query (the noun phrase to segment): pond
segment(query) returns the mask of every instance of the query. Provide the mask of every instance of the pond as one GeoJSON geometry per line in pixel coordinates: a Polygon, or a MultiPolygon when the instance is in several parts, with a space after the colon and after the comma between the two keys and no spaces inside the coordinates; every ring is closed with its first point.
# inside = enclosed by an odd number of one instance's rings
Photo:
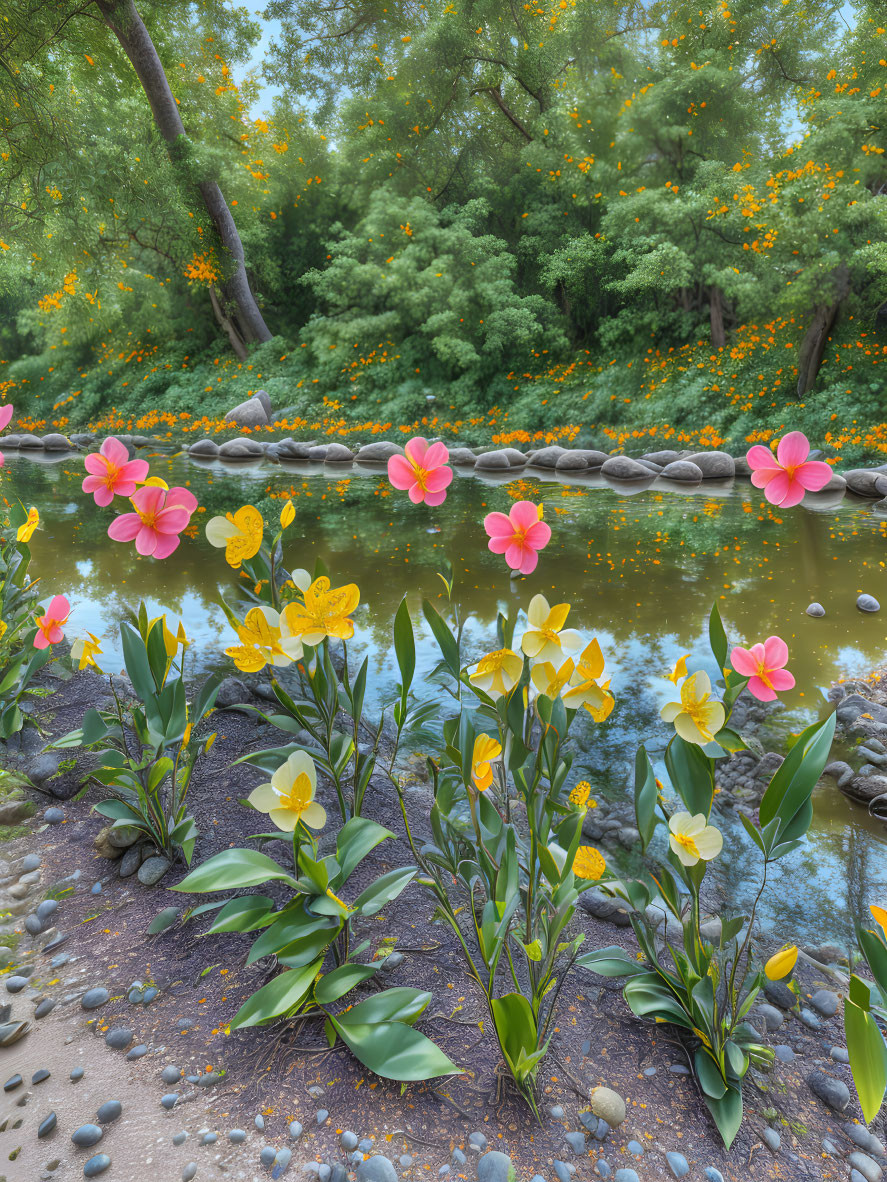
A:
{"type": "MultiPolygon", "coordinates": [[[[878,615],[862,615],[854,605],[860,592],[882,595],[887,523],[851,498],[814,496],[802,508],[778,511],[747,483],[704,485],[691,493],[650,487],[630,494],[588,479],[569,484],[525,477],[497,483],[457,474],[444,506],[415,506],[391,488],[383,472],[333,471],[320,465],[201,465],[181,455],[151,455],[152,474],[191,488],[202,507],[176,553],[163,562],[138,558],[133,548],[106,537],[113,510],[98,509],[79,487],[84,473],[79,456],[41,462],[12,452],[0,476],[0,493],[40,508],[41,530],[32,541],[33,570],[49,594],[65,593],[72,603],[71,636],[90,630],[103,640],[105,670],[120,669],[115,626],[139,599],[182,618],[193,642],[191,664],[231,668],[221,649],[235,640],[219,605],[220,593],[232,597],[234,575],[202,534],[207,517],[253,502],[273,521],[288,496],[298,513],[286,536],[286,564],[311,569],[320,556],[335,583],[356,582],[361,592],[355,647],[369,653],[379,695],[396,679],[390,636],[393,615],[407,587],[419,641],[418,692],[441,694],[429,679],[438,655],[418,610],[422,596],[447,609],[439,572],[452,563],[455,600],[466,619],[465,653],[473,658],[495,646],[496,613],[524,609],[535,592],[572,605],[569,624],[601,641],[618,706],[605,725],[581,729],[579,766],[598,792],[615,798],[630,790],[635,746],[643,738],[655,760],[670,734],[657,714],[673,686],[664,679],[682,653],[716,676],[706,637],[707,612],[717,600],[731,641],[750,644],[775,632],[786,639],[797,684],[768,726],[780,741],[828,709],[824,694],[834,679],[864,676],[884,659],[883,625],[878,615]],[[512,580],[502,559],[489,553],[481,522],[485,513],[524,498],[543,501],[553,537],[531,577],[512,580]],[[823,603],[827,616],[813,620],[804,611],[811,600],[823,603]]],[[[851,936],[853,917],[887,896],[887,829],[825,781],[815,795],[815,821],[806,846],[777,865],[762,918],[766,927],[819,942],[851,936]]],[[[740,826],[723,815],[733,856],[722,859],[728,896],[743,906],[758,858],[740,826]]]]}

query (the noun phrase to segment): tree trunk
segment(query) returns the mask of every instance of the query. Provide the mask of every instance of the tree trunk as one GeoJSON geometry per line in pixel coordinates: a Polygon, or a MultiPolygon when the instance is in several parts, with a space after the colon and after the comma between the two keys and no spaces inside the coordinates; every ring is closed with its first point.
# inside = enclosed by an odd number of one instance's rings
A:
{"type": "MultiPolygon", "coordinates": [[[[147,97],[158,129],[166,143],[170,159],[180,164],[186,143],[186,135],[176,102],[155,46],[140,16],[133,0],[95,0],[105,23],[117,39],[132,64],[147,97]]],[[[245,341],[264,341],[272,339],[248,282],[243,246],[228,205],[217,183],[210,179],[196,179],[196,184],[207,212],[212,221],[223,249],[233,262],[233,271],[221,286],[222,295],[233,307],[223,311],[230,327],[225,326],[233,346],[232,329],[245,341]],[[237,328],[232,323],[236,316],[237,328]]],[[[241,348],[234,347],[238,355],[246,351],[241,348]]]]}
{"type": "Polygon", "coordinates": [[[845,264],[841,264],[835,270],[830,278],[833,288],[833,298],[828,302],[823,302],[815,306],[812,319],[799,350],[797,391],[799,397],[804,396],[812,387],[820,369],[826,344],[842,303],[849,293],[850,280],[849,269],[845,264]]]}
{"type": "Polygon", "coordinates": [[[723,299],[721,289],[715,285],[710,285],[709,290],[709,299],[711,334],[711,343],[716,348],[723,348],[726,343],[723,314],[723,299]]]}

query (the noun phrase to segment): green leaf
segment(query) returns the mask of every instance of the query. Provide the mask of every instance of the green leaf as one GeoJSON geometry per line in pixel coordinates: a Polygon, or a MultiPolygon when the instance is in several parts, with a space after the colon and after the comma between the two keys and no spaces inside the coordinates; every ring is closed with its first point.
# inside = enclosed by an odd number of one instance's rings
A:
{"type": "Polygon", "coordinates": [[[255,886],[271,880],[280,880],[294,887],[296,881],[272,859],[258,851],[247,849],[228,849],[212,857],[198,867],[170,889],[177,891],[198,893],[255,886]]]}
{"type": "Polygon", "coordinates": [[[833,713],[821,723],[814,723],[803,731],[774,775],[762,798],[759,810],[761,828],[776,820],[774,833],[765,843],[769,855],[779,847],[795,841],[806,834],[813,817],[811,794],[822,773],[830,753],[837,717],[833,713]]]}
{"type": "Polygon", "coordinates": [[[366,916],[374,915],[390,901],[398,897],[418,872],[416,867],[399,867],[385,873],[368,886],[355,900],[354,909],[366,916]]]}
{"type": "Polygon", "coordinates": [[[860,1007],[848,998],[844,1000],[844,1022],[847,1046],[853,1078],[866,1123],[872,1122],[880,1110],[887,1087],[887,1045],[873,1015],[860,1007]]]}
{"type": "Polygon", "coordinates": [[[347,1013],[338,1015],[340,1021],[351,1021],[361,1024],[373,1024],[381,1022],[395,1022],[413,1024],[432,1000],[432,993],[407,987],[397,987],[383,991],[354,1005],[347,1013]]]}
{"type": "Polygon", "coordinates": [[[875,981],[883,996],[887,1001],[887,946],[877,934],[858,925],[856,930],[860,948],[864,955],[875,981]]]}
{"type": "Polygon", "coordinates": [[[322,959],[308,965],[283,972],[253,994],[240,1009],[230,1023],[231,1030],[265,1024],[297,1008],[307,993],[322,964],[322,959]]]}
{"type": "Polygon", "coordinates": [[[371,1071],[384,1078],[400,1081],[419,1081],[463,1072],[433,1042],[412,1027],[400,1022],[382,1022],[375,1024],[357,1024],[330,1016],[330,1020],[340,1036],[358,1060],[371,1071]]]}
{"type": "Polygon", "coordinates": [[[405,596],[399,605],[394,622],[394,645],[404,693],[408,690],[412,682],[415,671],[416,655],[414,633],[405,596]]]}
{"type": "Polygon", "coordinates": [[[711,649],[721,672],[725,669],[727,662],[728,644],[726,634],[717,604],[716,602],[712,607],[709,619],[709,637],[711,649]]]}
{"type": "Polygon", "coordinates": [[[338,833],[336,841],[336,857],[341,871],[332,879],[333,886],[337,888],[345,883],[364,857],[383,841],[394,836],[390,830],[367,818],[361,817],[354,817],[347,822],[338,833]]]}
{"type": "Polygon", "coordinates": [[[723,1078],[719,1069],[709,1054],[702,1048],[697,1048],[694,1057],[694,1066],[697,1079],[704,1094],[712,1099],[719,1100],[725,1095],[728,1086],[723,1078]]]}
{"type": "Polygon", "coordinates": [[[315,986],[314,995],[317,1002],[321,1005],[326,1005],[338,1000],[359,984],[373,976],[379,969],[379,965],[368,965],[349,963],[338,967],[321,977],[315,986]]]}
{"type": "Polygon", "coordinates": [[[141,636],[130,624],[123,622],[120,626],[121,640],[125,667],[138,697],[145,703],[154,699],[156,689],[149,663],[146,648],[141,636]]]}
{"type": "Polygon", "coordinates": [[[248,895],[233,899],[226,903],[212,924],[207,930],[207,934],[215,934],[221,932],[250,932],[261,926],[275,904],[270,897],[262,895],[248,895]]]}
{"type": "Polygon", "coordinates": [[[628,954],[618,946],[609,946],[588,953],[577,959],[575,963],[579,966],[589,969],[605,977],[612,977],[633,976],[645,971],[645,966],[628,956],[628,954]]]}
{"type": "Polygon", "coordinates": [[[702,813],[707,819],[711,811],[714,789],[712,762],[702,751],[698,745],[687,742],[676,734],[669,743],[665,755],[665,762],[672,785],[692,815],[702,813]]]}
{"type": "Polygon", "coordinates": [[[643,851],[648,846],[656,827],[655,809],[658,797],[658,791],[655,774],[645,747],[641,745],[637,750],[635,762],[635,779],[634,792],[637,827],[640,834],[643,851]]]}
{"type": "Polygon", "coordinates": [[[179,908],[173,907],[167,907],[162,910],[156,915],[147,928],[147,934],[153,936],[161,933],[173,925],[177,920],[181,913],[179,908]]]}
{"type": "Polygon", "coordinates": [[[743,1112],[743,1106],[741,1090],[731,1085],[720,1099],[715,1099],[702,1092],[703,1098],[717,1126],[726,1148],[730,1147],[735,1138],[741,1124],[743,1112]]]}
{"type": "Polygon", "coordinates": [[[427,600],[422,600],[422,606],[423,614],[441,651],[443,658],[448,670],[458,682],[461,672],[459,644],[446,623],[431,603],[427,600]]]}

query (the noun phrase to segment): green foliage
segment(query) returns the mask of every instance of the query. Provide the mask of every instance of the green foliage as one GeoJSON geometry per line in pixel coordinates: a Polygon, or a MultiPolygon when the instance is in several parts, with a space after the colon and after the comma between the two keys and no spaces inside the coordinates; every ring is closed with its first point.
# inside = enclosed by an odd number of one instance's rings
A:
{"type": "Polygon", "coordinates": [[[143,603],[133,623],[124,622],[119,626],[125,666],[137,701],[119,697],[112,677],[109,684],[115,700],[115,710],[87,709],[82,726],[58,739],[51,747],[64,749],[81,746],[98,753],[100,765],[85,777],[112,791],[113,797],[95,804],[95,810],[112,822],[113,829],[134,829],[152,842],[156,849],[174,861],[180,852],[190,865],[198,830],[187,808],[187,793],[197,760],[211,747],[216,735],[198,738],[194,731],[212,710],[222,674],[211,674],[189,701],[186,694],[184,676],[186,641],[180,627],[177,637],[168,630],[165,616],[149,620],[143,603]]]}
{"type": "Polygon", "coordinates": [[[0,530],[0,740],[7,740],[21,729],[24,719],[19,703],[35,673],[52,659],[51,646],[40,650],[33,646],[37,631],[33,619],[38,599],[35,581],[29,580],[30,548],[26,542],[17,540],[16,534],[27,519],[27,511],[18,503],[10,510],[8,525],[0,530]]]}
{"type": "Polygon", "coordinates": [[[851,1069],[865,1120],[869,1124],[878,1115],[887,1092],[887,1037],[884,1032],[887,1021],[887,932],[883,931],[883,911],[878,909],[879,930],[868,930],[857,924],[857,936],[864,959],[873,978],[874,984],[852,973],[848,993],[844,1000],[844,1024],[851,1069]]]}

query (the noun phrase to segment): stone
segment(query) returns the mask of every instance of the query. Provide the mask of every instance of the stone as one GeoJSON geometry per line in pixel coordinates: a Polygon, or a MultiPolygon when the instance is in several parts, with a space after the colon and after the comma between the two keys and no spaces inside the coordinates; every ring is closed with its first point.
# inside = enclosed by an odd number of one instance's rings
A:
{"type": "Polygon", "coordinates": [[[620,927],[629,927],[630,919],[627,909],[619,903],[606,897],[595,887],[580,894],[578,902],[580,906],[598,919],[604,920],[620,927]]]}
{"type": "Polygon", "coordinates": [[[90,1158],[84,1165],[83,1173],[86,1178],[96,1177],[112,1165],[110,1156],[104,1153],[99,1153],[90,1158]]]}
{"type": "Polygon", "coordinates": [[[171,1110],[175,1106],[179,1099],[179,1093],[168,1093],[163,1096],[160,1101],[161,1106],[167,1110],[171,1110]]]}
{"type": "Polygon", "coordinates": [[[676,451],[666,449],[655,452],[646,453],[639,458],[652,463],[663,469],[673,463],[684,461],[685,455],[676,451]]]}
{"type": "Polygon", "coordinates": [[[183,1130],[173,1136],[172,1141],[173,1145],[179,1146],[187,1140],[188,1136],[188,1132],[183,1130]]]}
{"type": "Polygon", "coordinates": [[[229,1131],[228,1136],[229,1141],[233,1144],[242,1144],[246,1139],[247,1135],[245,1130],[237,1129],[233,1129],[229,1131]]]}
{"type": "Polygon", "coordinates": [[[0,803],[0,825],[15,825],[33,814],[34,806],[30,801],[13,799],[9,799],[0,803]]]}
{"type": "Polygon", "coordinates": [[[53,1111],[48,1114],[40,1123],[37,1130],[37,1137],[41,1139],[46,1137],[53,1132],[57,1125],[57,1114],[53,1111]]]}
{"type": "Polygon", "coordinates": [[[704,1172],[707,1182],[725,1182],[722,1173],[714,1167],[706,1167],[704,1172]]]}
{"type": "Polygon", "coordinates": [[[265,1127],[264,1117],[260,1114],[254,1118],[254,1124],[257,1130],[260,1132],[264,1131],[265,1127]]]}
{"type": "Polygon", "coordinates": [[[261,1149],[259,1159],[261,1164],[266,1167],[270,1167],[273,1162],[276,1155],[276,1152],[273,1146],[266,1146],[261,1149]]]}
{"type": "Polygon", "coordinates": [[[171,862],[165,857],[157,855],[148,858],[140,865],[137,875],[138,879],[143,885],[152,886],[157,884],[170,868],[171,862]]]}
{"type": "Polygon", "coordinates": [[[810,999],[810,1004],[817,1012],[825,1017],[832,1017],[837,1011],[838,1005],[840,1000],[837,994],[832,991],[824,989],[820,989],[814,993],[810,999]]]}
{"type": "Polygon", "coordinates": [[[72,1134],[71,1139],[74,1144],[79,1147],[91,1147],[100,1141],[103,1135],[102,1129],[97,1125],[90,1123],[81,1126],[72,1134]]]}
{"type": "Polygon", "coordinates": [[[161,1078],[162,1082],[168,1085],[176,1084],[180,1081],[182,1074],[181,1070],[177,1067],[172,1065],[168,1065],[161,1071],[161,1078]]]}
{"type": "Polygon", "coordinates": [[[646,467],[637,461],[626,456],[615,456],[608,458],[601,468],[601,474],[606,478],[612,480],[635,481],[652,479],[654,474],[646,467]]]}
{"type": "Polygon", "coordinates": [[[5,980],[6,988],[7,992],[14,994],[18,993],[26,987],[28,983],[28,978],[20,975],[12,975],[5,980]]]}
{"type": "Polygon", "coordinates": [[[22,875],[29,874],[41,868],[42,861],[39,855],[32,853],[26,855],[19,861],[13,864],[10,868],[10,872],[15,874],[22,875]]]}
{"type": "Polygon", "coordinates": [[[307,457],[310,461],[317,462],[324,462],[326,457],[329,445],[325,444],[317,444],[308,448],[308,453],[307,457]]]}
{"type": "Polygon", "coordinates": [[[847,763],[843,761],[834,761],[825,767],[823,774],[828,775],[835,779],[838,787],[842,787],[854,778],[855,774],[853,768],[847,763]]]}
{"type": "Polygon", "coordinates": [[[627,1142],[626,1148],[631,1154],[637,1157],[642,1157],[645,1151],[643,1146],[636,1140],[631,1140],[627,1142]]]}
{"type": "Polygon", "coordinates": [[[252,428],[262,426],[270,426],[270,418],[262,399],[257,396],[253,397],[231,409],[224,416],[224,421],[232,423],[238,426],[252,428]]]}
{"type": "Polygon", "coordinates": [[[887,496],[887,475],[877,469],[852,469],[841,474],[851,492],[864,497],[881,498],[887,496]]]}
{"type": "Polygon", "coordinates": [[[115,1027],[108,1031],[105,1037],[106,1045],[114,1049],[122,1050],[129,1046],[133,1039],[133,1033],[132,1029],[121,1027],[115,1027]]]}
{"type": "Polygon", "coordinates": [[[125,850],[129,848],[144,836],[140,830],[130,825],[111,828],[108,837],[110,844],[117,848],[125,850]]]}
{"type": "Polygon", "coordinates": [[[868,613],[877,613],[880,609],[880,603],[876,598],[868,594],[863,593],[857,598],[856,605],[861,612],[868,613]]]}
{"type": "Polygon", "coordinates": [[[528,461],[527,455],[516,448],[512,447],[507,447],[502,450],[512,468],[517,467],[522,467],[526,465],[528,461]]]}
{"type": "Polygon", "coordinates": [[[591,1108],[596,1116],[606,1121],[611,1128],[617,1128],[626,1118],[626,1107],[623,1098],[615,1091],[607,1087],[599,1086],[593,1089],[590,1094],[591,1108]]]}
{"type": "Polygon", "coordinates": [[[487,1145],[487,1138],[481,1131],[475,1131],[470,1134],[468,1140],[470,1148],[479,1153],[483,1152],[487,1145]]]}
{"type": "Polygon", "coordinates": [[[346,445],[336,442],[328,445],[324,458],[324,462],[328,464],[335,463],[352,463],[354,459],[354,453],[346,445]]]}
{"type": "Polygon", "coordinates": [[[247,460],[261,458],[265,453],[259,441],[245,437],[226,440],[219,448],[219,457],[224,460],[247,460]]]}
{"type": "Polygon", "coordinates": [[[140,1044],[127,1052],[126,1059],[129,1061],[134,1061],[139,1059],[148,1053],[148,1047],[144,1044],[140,1044]]]}
{"type": "Polygon", "coordinates": [[[188,454],[209,459],[217,458],[219,452],[219,445],[212,440],[207,438],[203,438],[190,445],[188,449],[188,454]]]}
{"type": "Polygon", "coordinates": [[[215,704],[219,707],[229,707],[249,701],[251,696],[249,689],[239,678],[230,676],[223,679],[218,688],[215,704]]]}
{"type": "Polygon", "coordinates": [[[808,1085],[813,1093],[831,1108],[836,1111],[843,1111],[848,1106],[850,1099],[849,1090],[843,1082],[816,1070],[807,1076],[808,1085]]]}
{"type": "Polygon", "coordinates": [[[42,921],[34,914],[26,916],[24,923],[25,929],[29,934],[35,936],[41,933],[43,929],[42,921]]]}
{"type": "Polygon", "coordinates": [[[216,1132],[206,1132],[201,1139],[201,1145],[212,1145],[216,1143],[218,1139],[216,1132]]]}
{"type": "Polygon", "coordinates": [[[302,1124],[298,1121],[294,1119],[289,1125],[288,1129],[289,1135],[292,1139],[297,1140],[302,1136],[303,1130],[302,1124]]]}
{"type": "Polygon", "coordinates": [[[699,466],[687,460],[677,460],[665,466],[659,474],[664,479],[682,483],[694,484],[699,483],[703,480],[703,473],[699,466]]]}
{"type": "Polygon", "coordinates": [[[51,825],[57,825],[62,823],[65,818],[65,814],[63,810],[57,807],[51,807],[44,810],[43,818],[45,823],[51,825]]]}
{"type": "Polygon", "coordinates": [[[272,1177],[277,1178],[287,1169],[292,1157],[292,1150],[288,1147],[284,1146],[278,1150],[273,1163],[273,1170],[272,1177]]]}
{"type": "MultiPolygon", "coordinates": [[[[575,1155],[584,1155],[586,1142],[584,1133],[576,1131],[570,1131],[565,1134],[565,1141],[575,1155]]],[[[481,1162],[485,1159],[481,1158],[481,1162]]]]}
{"type": "MultiPolygon", "coordinates": [[[[56,753],[44,752],[30,760],[27,766],[27,774],[34,784],[44,788],[57,774],[61,756],[56,753]]],[[[78,786],[75,784],[70,795],[77,791],[78,786]]]]}
{"type": "Polygon", "coordinates": [[[57,1001],[51,998],[46,998],[39,1003],[35,1010],[34,1015],[36,1019],[41,1019],[49,1014],[56,1005],[57,1001]]]}
{"type": "Polygon", "coordinates": [[[608,454],[594,449],[570,449],[560,456],[555,465],[556,471],[563,471],[594,472],[600,470],[605,462],[610,458],[608,454]]]}
{"type": "Polygon", "coordinates": [[[654,475],[659,475],[662,469],[660,465],[656,464],[649,460],[641,458],[635,461],[654,475]]]}
{"type": "Polygon", "coordinates": [[[42,436],[42,442],[44,450],[48,451],[61,452],[74,450],[74,446],[70,440],[64,435],[60,433],[50,433],[42,436]]]}
{"type": "Polygon", "coordinates": [[[370,464],[387,464],[388,459],[397,454],[403,454],[403,448],[399,445],[389,441],[372,441],[360,447],[355,456],[356,462],[370,464]]]}
{"type": "Polygon", "coordinates": [[[780,1148],[781,1142],[781,1137],[776,1131],[767,1127],[762,1130],[760,1135],[763,1143],[774,1153],[780,1148]]]}
{"type": "Polygon", "coordinates": [[[476,457],[476,471],[485,471],[508,470],[511,466],[507,457],[503,451],[497,450],[482,453],[476,457]]]}
{"type": "Polygon", "coordinates": [[[72,1070],[69,1077],[72,1082],[77,1082],[84,1077],[85,1071],[81,1065],[72,1070]]]}
{"type": "MultiPolygon", "coordinates": [[[[24,433],[18,436],[17,447],[22,450],[42,450],[43,446],[42,439],[31,433],[24,433]]],[[[7,445],[7,440],[4,440],[4,445],[7,445]]]]}
{"type": "Polygon", "coordinates": [[[10,1092],[18,1088],[23,1082],[23,1077],[17,1073],[13,1075],[4,1083],[3,1088],[4,1092],[10,1092]]]}
{"type": "Polygon", "coordinates": [[[476,457],[472,451],[464,446],[450,449],[449,456],[449,463],[455,466],[470,467],[474,467],[476,462],[476,457]]]}
{"type": "Polygon", "coordinates": [[[97,1111],[96,1115],[97,1121],[101,1124],[108,1124],[118,1120],[122,1113],[122,1102],[115,1100],[110,1100],[103,1103],[97,1111]]]}
{"type": "Polygon", "coordinates": [[[792,1047],[787,1044],[777,1044],[774,1049],[775,1055],[782,1063],[789,1063],[793,1062],[796,1056],[792,1047]]]}
{"type": "Polygon", "coordinates": [[[825,609],[819,602],[812,602],[805,610],[807,615],[814,618],[821,618],[825,616],[825,609]]]}
{"type": "Polygon", "coordinates": [[[111,826],[109,825],[100,830],[93,840],[93,846],[99,856],[110,859],[114,859],[120,857],[124,851],[111,843],[110,838],[111,826]]]}
{"type": "Polygon", "coordinates": [[[141,865],[142,861],[142,847],[136,846],[131,846],[124,853],[118,864],[118,873],[120,878],[126,878],[130,877],[137,872],[141,865]]]}
{"type": "Polygon", "coordinates": [[[803,1007],[800,1011],[799,1016],[804,1025],[813,1030],[819,1030],[821,1027],[821,1020],[812,1010],[807,1007],[803,1007]]]}
{"type": "Polygon", "coordinates": [[[792,1010],[797,1004],[798,1000],[796,996],[783,981],[774,981],[764,980],[764,992],[770,1002],[785,1010],[792,1010]]]}
{"type": "Polygon", "coordinates": [[[339,1137],[339,1142],[342,1148],[348,1152],[354,1151],[357,1147],[359,1139],[354,1133],[348,1130],[344,1130],[339,1137]]]}
{"type": "Polygon", "coordinates": [[[39,1068],[32,1076],[31,1081],[32,1085],[37,1085],[50,1078],[51,1074],[49,1070],[45,1068],[39,1068]]]}
{"type": "Polygon", "coordinates": [[[675,1178],[682,1178],[688,1174],[690,1168],[686,1158],[681,1153],[674,1151],[666,1152],[666,1160],[672,1173],[675,1178]]]}
{"type": "Polygon", "coordinates": [[[762,1018],[767,1032],[773,1032],[779,1030],[783,1024],[785,1019],[783,1013],[775,1007],[766,1003],[762,1003],[754,1007],[752,1011],[752,1015],[762,1018]]]}
{"type": "Polygon", "coordinates": [[[110,999],[110,993],[105,987],[93,987],[85,992],[81,1000],[82,1009],[89,1010],[97,1008],[107,1003],[110,999]]]}
{"type": "Polygon", "coordinates": [[[536,468],[555,469],[557,462],[567,449],[561,447],[557,445],[551,445],[538,450],[532,453],[532,458],[528,457],[528,461],[536,468]]]}
{"type": "Polygon", "coordinates": [[[633,1168],[624,1167],[616,1170],[614,1177],[614,1182],[640,1182],[637,1172],[633,1168]]]}
{"type": "Polygon", "coordinates": [[[182,1182],[192,1182],[197,1173],[197,1162],[192,1161],[187,1163],[182,1172],[182,1182]]]}
{"type": "Polygon", "coordinates": [[[258,400],[264,409],[269,422],[273,421],[274,417],[270,397],[267,391],[263,389],[259,389],[254,392],[253,398],[258,400]]]}
{"type": "MultiPolygon", "coordinates": [[[[513,1176],[513,1168],[511,1158],[506,1154],[499,1151],[491,1151],[482,1155],[477,1164],[477,1176],[478,1182],[510,1182],[510,1176],[513,1176]]],[[[584,1151],[584,1135],[576,1134],[582,1141],[584,1151]]],[[[360,1179],[360,1173],[358,1169],[358,1176],[360,1179]]]]}
{"type": "Polygon", "coordinates": [[[883,1175],[883,1170],[881,1166],[865,1153],[857,1150],[849,1155],[848,1164],[862,1175],[866,1182],[881,1182],[883,1175]]]}
{"type": "Polygon", "coordinates": [[[711,451],[691,454],[685,458],[687,462],[694,464],[701,470],[704,479],[732,479],[735,475],[735,462],[732,456],[724,452],[718,451],[711,451]]]}
{"type": "Polygon", "coordinates": [[[328,1110],[321,1108],[316,1112],[316,1121],[319,1126],[325,1124],[329,1117],[329,1113],[328,1110]]]}

